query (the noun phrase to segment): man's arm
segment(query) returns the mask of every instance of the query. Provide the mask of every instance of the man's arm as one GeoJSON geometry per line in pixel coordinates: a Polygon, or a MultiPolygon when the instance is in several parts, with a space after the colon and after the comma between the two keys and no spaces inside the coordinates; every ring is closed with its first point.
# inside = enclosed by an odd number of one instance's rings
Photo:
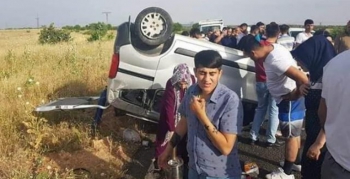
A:
{"type": "Polygon", "coordinates": [[[158,165],[163,168],[167,166],[168,159],[169,159],[174,148],[179,144],[181,140],[187,132],[187,119],[184,117],[182,117],[180,121],[179,121],[177,125],[170,141],[163,152],[158,158],[158,165]]]}
{"type": "Polygon", "coordinates": [[[284,97],[285,99],[294,100],[295,100],[302,96],[302,95],[299,90],[298,90],[300,86],[304,84],[306,85],[310,82],[309,81],[305,73],[304,73],[295,67],[294,66],[290,66],[284,74],[288,77],[292,79],[296,82],[297,86],[297,88],[293,91],[284,97]]]}
{"type": "Polygon", "coordinates": [[[318,113],[321,123],[320,121],[322,127],[319,133],[315,142],[311,145],[309,149],[308,148],[307,156],[312,159],[318,160],[321,153],[321,150],[323,146],[324,146],[326,142],[326,138],[324,128],[324,121],[326,120],[327,110],[324,97],[323,99],[322,97],[319,106],[318,113]]]}
{"type": "Polygon", "coordinates": [[[322,148],[326,142],[326,138],[325,133],[323,129],[321,129],[319,133],[315,142],[313,143],[316,145],[320,148],[322,148]]]}
{"type": "MultiPolygon", "coordinates": [[[[205,129],[208,137],[216,148],[224,155],[230,154],[232,150],[237,139],[237,134],[240,134],[241,128],[243,121],[243,110],[242,105],[238,96],[231,96],[228,100],[225,107],[224,113],[220,119],[219,126],[214,126],[204,110],[197,112],[196,115],[199,120],[205,129]]],[[[203,98],[201,104],[205,105],[205,101],[203,98]]]]}
{"type": "Polygon", "coordinates": [[[223,39],[224,35],[225,34],[220,34],[214,41],[214,43],[220,44],[222,39],[223,39]]]}
{"type": "Polygon", "coordinates": [[[215,147],[224,155],[229,155],[232,150],[234,146],[235,141],[236,143],[237,135],[235,134],[231,134],[218,131],[218,129],[212,124],[210,120],[206,114],[203,114],[205,115],[199,117],[202,124],[205,127],[207,135],[215,147]]]}
{"type": "MultiPolygon", "coordinates": [[[[178,123],[175,129],[175,131],[170,141],[171,147],[171,149],[177,146],[181,140],[185,135],[187,132],[187,119],[184,117],[182,117],[180,121],[178,123]]],[[[169,144],[168,146],[170,146],[169,144]]]]}
{"type": "Polygon", "coordinates": [[[327,113],[327,109],[326,102],[324,98],[321,98],[319,107],[318,112],[318,116],[319,116],[321,128],[325,129],[324,128],[324,126],[326,121],[327,113]]]}

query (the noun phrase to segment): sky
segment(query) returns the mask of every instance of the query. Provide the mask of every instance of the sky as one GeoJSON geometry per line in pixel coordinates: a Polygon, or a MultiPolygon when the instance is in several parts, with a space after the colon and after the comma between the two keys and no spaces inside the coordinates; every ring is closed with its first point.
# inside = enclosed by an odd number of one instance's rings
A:
{"type": "Polygon", "coordinates": [[[183,24],[188,24],[207,19],[223,19],[226,25],[235,25],[243,23],[254,24],[259,21],[267,23],[274,21],[278,23],[299,24],[303,24],[304,20],[308,18],[314,19],[315,25],[345,25],[350,18],[350,0],[238,0],[215,0],[211,1],[205,0],[178,0],[174,1],[166,0],[0,0],[0,29],[7,28],[36,27],[38,16],[40,26],[52,23],[59,27],[67,25],[85,25],[96,22],[106,22],[106,15],[102,12],[111,12],[108,16],[109,23],[116,26],[123,22],[127,21],[130,14],[132,23],[139,12],[145,8],[153,6],[160,7],[167,11],[171,16],[174,22],[179,22],[183,24]]]}

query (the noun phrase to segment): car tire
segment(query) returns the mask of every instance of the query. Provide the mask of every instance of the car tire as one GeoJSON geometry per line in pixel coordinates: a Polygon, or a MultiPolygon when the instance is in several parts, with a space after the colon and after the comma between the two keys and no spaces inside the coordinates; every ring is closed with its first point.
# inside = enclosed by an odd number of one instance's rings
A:
{"type": "Polygon", "coordinates": [[[150,7],[141,11],[136,18],[135,23],[135,29],[134,29],[136,34],[141,40],[143,42],[148,45],[154,46],[159,45],[163,43],[170,38],[172,34],[173,24],[172,18],[170,16],[166,11],[160,8],[156,7],[150,7]]]}

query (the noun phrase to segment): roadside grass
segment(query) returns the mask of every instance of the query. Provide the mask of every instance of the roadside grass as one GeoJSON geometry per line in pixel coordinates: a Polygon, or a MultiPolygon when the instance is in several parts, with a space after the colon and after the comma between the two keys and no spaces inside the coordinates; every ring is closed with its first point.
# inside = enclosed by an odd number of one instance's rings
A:
{"type": "MultiPolygon", "coordinates": [[[[0,178],[69,178],[72,173],[72,169],[59,169],[49,166],[45,166],[45,157],[52,153],[73,152],[81,150],[88,151],[94,150],[92,143],[94,142],[90,135],[90,125],[93,115],[93,111],[54,112],[42,114],[33,113],[34,108],[39,105],[61,97],[98,95],[105,88],[113,47],[114,40],[95,42],[87,42],[87,36],[80,33],[72,33],[73,41],[54,45],[40,45],[38,42],[39,30],[30,30],[0,30],[0,100],[1,104],[0,111],[0,178]]],[[[117,147],[118,141],[113,141],[111,147],[117,147]]],[[[114,166],[113,161],[105,161],[114,166]]],[[[114,170],[122,168],[117,166],[114,170]]]]}

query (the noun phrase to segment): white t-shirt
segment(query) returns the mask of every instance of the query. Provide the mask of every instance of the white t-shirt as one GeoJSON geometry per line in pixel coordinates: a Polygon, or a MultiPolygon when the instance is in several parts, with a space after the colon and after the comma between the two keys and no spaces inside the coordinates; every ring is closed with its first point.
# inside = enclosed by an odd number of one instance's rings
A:
{"type": "Polygon", "coordinates": [[[266,84],[272,96],[276,101],[279,104],[282,100],[281,96],[288,94],[296,88],[296,82],[288,77],[284,74],[291,66],[297,67],[296,61],[293,58],[290,52],[284,47],[278,44],[273,44],[274,48],[266,58],[264,62],[264,66],[267,78],[266,84]]]}
{"type": "Polygon", "coordinates": [[[300,44],[307,40],[314,35],[310,34],[312,33],[300,32],[296,37],[296,43],[299,44],[300,44]]]}
{"type": "Polygon", "coordinates": [[[295,41],[294,37],[292,37],[286,34],[282,35],[282,36],[278,38],[277,43],[283,46],[289,50],[289,51],[293,50],[294,45],[295,41]]]}
{"type": "Polygon", "coordinates": [[[350,70],[349,72],[350,64],[350,50],[347,50],[334,58],[324,67],[324,71],[322,81],[322,97],[325,99],[327,108],[327,117],[325,125],[326,141],[327,147],[330,153],[338,164],[348,171],[350,171],[350,142],[349,138],[350,134],[350,120],[349,116],[350,106],[350,70]]]}

